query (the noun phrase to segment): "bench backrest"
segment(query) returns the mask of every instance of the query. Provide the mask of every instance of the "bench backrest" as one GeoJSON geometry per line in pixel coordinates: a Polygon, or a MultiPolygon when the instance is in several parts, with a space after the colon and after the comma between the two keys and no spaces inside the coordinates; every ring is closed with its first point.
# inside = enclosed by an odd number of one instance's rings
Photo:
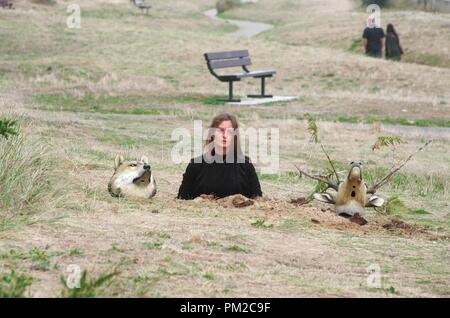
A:
{"type": "Polygon", "coordinates": [[[240,50],[236,51],[232,51],[214,52],[204,54],[206,60],[209,68],[213,70],[214,69],[226,68],[235,67],[243,67],[252,64],[249,54],[248,50],[240,50]]]}

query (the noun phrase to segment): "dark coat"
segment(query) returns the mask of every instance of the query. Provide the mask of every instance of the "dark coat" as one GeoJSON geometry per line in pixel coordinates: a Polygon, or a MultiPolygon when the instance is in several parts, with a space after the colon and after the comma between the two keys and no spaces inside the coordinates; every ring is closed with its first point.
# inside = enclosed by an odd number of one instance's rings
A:
{"type": "Polygon", "coordinates": [[[400,60],[402,53],[403,55],[403,50],[400,44],[399,38],[394,34],[392,33],[387,33],[386,38],[386,45],[385,43],[386,48],[385,50],[386,58],[389,59],[400,60]]]}

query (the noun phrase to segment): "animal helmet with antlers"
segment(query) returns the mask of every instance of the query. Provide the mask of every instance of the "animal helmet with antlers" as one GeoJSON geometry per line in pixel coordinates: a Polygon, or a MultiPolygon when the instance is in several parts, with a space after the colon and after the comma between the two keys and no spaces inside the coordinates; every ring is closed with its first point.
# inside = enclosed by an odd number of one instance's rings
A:
{"type": "Polygon", "coordinates": [[[320,176],[314,176],[305,172],[296,166],[301,175],[304,175],[314,180],[322,182],[328,186],[324,193],[314,193],[313,198],[319,201],[336,205],[336,214],[343,215],[347,215],[352,216],[357,213],[362,216],[365,214],[365,207],[381,207],[385,200],[375,194],[380,188],[389,182],[393,175],[401,169],[407,162],[411,160],[414,155],[426,147],[432,141],[430,140],[405,159],[401,164],[391,169],[389,173],[369,188],[363,181],[362,161],[351,161],[350,168],[347,176],[344,181],[340,181],[339,177],[329,157],[325,152],[330,163],[333,171],[338,182],[334,183],[320,176]],[[333,189],[335,192],[328,192],[327,189],[333,189]]]}

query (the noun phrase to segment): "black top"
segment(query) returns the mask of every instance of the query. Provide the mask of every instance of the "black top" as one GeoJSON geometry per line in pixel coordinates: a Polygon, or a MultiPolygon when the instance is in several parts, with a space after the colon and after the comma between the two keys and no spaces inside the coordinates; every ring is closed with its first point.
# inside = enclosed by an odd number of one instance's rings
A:
{"type": "Polygon", "coordinates": [[[381,28],[376,27],[372,28],[366,27],[363,34],[363,38],[366,38],[368,43],[367,42],[366,53],[381,53],[382,48],[381,45],[381,39],[385,37],[384,30],[381,28]]]}
{"type": "Polygon", "coordinates": [[[179,189],[178,198],[188,200],[193,199],[203,194],[211,194],[221,198],[231,195],[237,194],[241,194],[247,197],[252,198],[262,195],[259,181],[254,167],[249,158],[245,156],[244,162],[240,163],[236,162],[231,163],[227,162],[215,162],[210,163],[206,162],[203,157],[193,158],[188,165],[184,174],[182,183],[179,189]]]}

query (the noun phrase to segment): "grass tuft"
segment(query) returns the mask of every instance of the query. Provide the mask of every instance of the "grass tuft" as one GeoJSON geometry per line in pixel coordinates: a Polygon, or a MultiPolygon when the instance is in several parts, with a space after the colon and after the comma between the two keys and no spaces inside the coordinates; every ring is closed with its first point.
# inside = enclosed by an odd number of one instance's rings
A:
{"type": "Polygon", "coordinates": [[[98,278],[90,278],[86,270],[84,270],[81,275],[78,286],[70,286],[65,278],[61,276],[61,283],[63,284],[64,288],[61,293],[62,297],[71,298],[89,298],[96,297],[99,290],[103,287],[107,287],[111,283],[112,279],[120,274],[120,272],[113,272],[100,275],[98,278]]]}
{"type": "Polygon", "coordinates": [[[272,228],[273,226],[273,224],[268,224],[264,223],[267,221],[264,219],[258,219],[250,225],[253,225],[251,226],[266,228],[272,228]]]}
{"type": "Polygon", "coordinates": [[[250,251],[237,245],[232,245],[226,248],[227,251],[243,253],[250,253],[250,251]]]}
{"type": "Polygon", "coordinates": [[[6,138],[7,140],[10,136],[15,135],[17,135],[16,124],[17,126],[17,120],[8,119],[4,119],[0,118],[0,137],[6,138]]]}
{"type": "Polygon", "coordinates": [[[27,207],[31,207],[40,202],[52,192],[52,186],[51,182],[52,172],[52,161],[49,154],[49,149],[39,140],[32,140],[19,132],[17,135],[12,135],[8,139],[0,138],[0,220],[4,221],[7,218],[13,216],[22,216],[25,212],[27,207]]]}
{"type": "Polygon", "coordinates": [[[21,298],[25,297],[25,293],[28,287],[31,286],[33,280],[32,277],[25,275],[19,275],[13,270],[9,273],[4,273],[0,278],[0,298],[21,298]]]}

